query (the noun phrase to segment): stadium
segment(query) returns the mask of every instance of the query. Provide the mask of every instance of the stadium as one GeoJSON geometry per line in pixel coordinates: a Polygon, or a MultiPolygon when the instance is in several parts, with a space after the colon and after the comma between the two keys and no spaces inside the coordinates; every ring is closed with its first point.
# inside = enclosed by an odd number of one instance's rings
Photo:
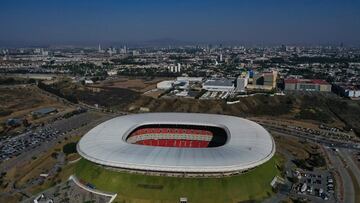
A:
{"type": "Polygon", "coordinates": [[[211,187],[218,191],[221,186],[225,193],[233,190],[235,194],[219,196],[209,193],[207,202],[234,200],[243,200],[263,198],[271,193],[270,181],[278,174],[274,157],[275,151],[275,145],[272,136],[262,127],[256,123],[242,118],[231,116],[210,114],[188,113],[146,113],[122,116],[114,118],[95,127],[82,137],[77,146],[77,151],[84,158],[78,164],[75,174],[83,181],[90,183],[103,190],[120,193],[123,198],[127,197],[131,200],[136,199],[151,199],[155,193],[160,192],[156,198],[171,202],[180,195],[184,195],[193,199],[204,200],[202,195],[211,191],[211,187]],[[206,187],[198,186],[205,183],[206,187]]]}

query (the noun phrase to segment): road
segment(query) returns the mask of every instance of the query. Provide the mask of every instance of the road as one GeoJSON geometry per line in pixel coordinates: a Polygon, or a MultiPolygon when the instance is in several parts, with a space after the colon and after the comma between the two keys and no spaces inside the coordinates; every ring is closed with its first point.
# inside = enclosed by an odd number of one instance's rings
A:
{"type": "Polygon", "coordinates": [[[339,174],[343,182],[344,190],[343,196],[344,198],[344,202],[347,203],[355,203],[355,193],[353,183],[349,173],[348,172],[346,167],[336,153],[338,153],[332,150],[328,148],[327,150],[326,148],[326,154],[327,152],[332,167],[339,172],[339,174]]]}
{"type": "Polygon", "coordinates": [[[359,168],[351,157],[352,156],[350,151],[346,149],[339,149],[339,152],[338,152],[340,156],[344,159],[356,176],[358,182],[360,183],[360,170],[359,168]]]}
{"type": "Polygon", "coordinates": [[[355,192],[355,202],[360,202],[360,170],[359,168],[354,161],[351,156],[351,152],[349,150],[345,149],[340,149],[338,153],[339,155],[346,164],[347,166],[347,170],[352,179],[355,192]]]}
{"type": "Polygon", "coordinates": [[[335,147],[339,148],[343,148],[359,150],[359,145],[358,143],[338,141],[334,140],[329,140],[324,137],[309,134],[301,131],[295,130],[285,129],[280,127],[276,127],[264,124],[261,123],[262,126],[270,131],[274,131],[283,135],[289,136],[293,136],[307,140],[308,140],[327,146],[335,147]]]}

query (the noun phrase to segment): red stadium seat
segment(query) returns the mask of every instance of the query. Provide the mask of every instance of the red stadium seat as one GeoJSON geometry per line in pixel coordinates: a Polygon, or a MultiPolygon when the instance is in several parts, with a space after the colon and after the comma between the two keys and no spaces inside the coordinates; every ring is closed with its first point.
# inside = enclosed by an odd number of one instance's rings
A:
{"type": "Polygon", "coordinates": [[[209,143],[207,140],[211,139],[213,135],[211,131],[198,129],[194,129],[172,128],[158,128],[147,128],[139,129],[133,132],[130,136],[131,137],[135,136],[139,136],[139,139],[144,139],[135,142],[135,144],[155,146],[172,147],[200,148],[204,147],[208,147],[209,143]],[[154,134],[155,136],[156,134],[158,139],[145,139],[149,136],[154,134]]]}

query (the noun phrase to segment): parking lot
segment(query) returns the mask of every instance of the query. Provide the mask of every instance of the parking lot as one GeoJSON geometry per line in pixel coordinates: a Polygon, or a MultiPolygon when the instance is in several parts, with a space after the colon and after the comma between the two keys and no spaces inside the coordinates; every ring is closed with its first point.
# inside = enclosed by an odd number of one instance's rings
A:
{"type": "Polygon", "coordinates": [[[44,143],[46,143],[65,135],[65,134],[85,125],[96,119],[97,115],[93,113],[89,112],[83,112],[83,113],[75,115],[69,118],[60,119],[56,120],[52,123],[43,126],[39,126],[33,129],[30,129],[26,132],[17,136],[4,138],[0,142],[0,161],[4,161],[10,159],[19,155],[27,151],[38,147],[44,143]]]}
{"type": "Polygon", "coordinates": [[[300,171],[298,170],[293,172],[293,176],[298,178],[298,183],[294,184],[291,191],[292,195],[298,198],[310,200],[312,202],[336,202],[335,197],[335,185],[334,178],[330,172],[321,170],[307,171],[300,171]]]}
{"type": "Polygon", "coordinates": [[[227,91],[208,91],[204,93],[200,98],[201,99],[226,99],[231,93],[227,91]]]}

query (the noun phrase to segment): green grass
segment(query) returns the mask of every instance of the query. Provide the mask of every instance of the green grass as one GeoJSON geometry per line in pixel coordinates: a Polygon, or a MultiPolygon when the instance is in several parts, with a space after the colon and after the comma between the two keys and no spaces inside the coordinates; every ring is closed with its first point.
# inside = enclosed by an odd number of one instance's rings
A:
{"type": "Polygon", "coordinates": [[[217,202],[238,202],[252,200],[259,201],[271,195],[272,191],[270,183],[274,176],[280,173],[276,168],[275,157],[268,162],[245,174],[241,175],[222,178],[183,178],[152,176],[147,176],[139,174],[131,174],[123,172],[115,172],[103,168],[83,159],[78,162],[75,171],[76,176],[81,179],[95,185],[99,190],[118,193],[117,202],[178,202],[180,197],[187,197],[189,202],[217,202]],[[147,188],[143,186],[146,185],[153,188],[147,188]]]}

